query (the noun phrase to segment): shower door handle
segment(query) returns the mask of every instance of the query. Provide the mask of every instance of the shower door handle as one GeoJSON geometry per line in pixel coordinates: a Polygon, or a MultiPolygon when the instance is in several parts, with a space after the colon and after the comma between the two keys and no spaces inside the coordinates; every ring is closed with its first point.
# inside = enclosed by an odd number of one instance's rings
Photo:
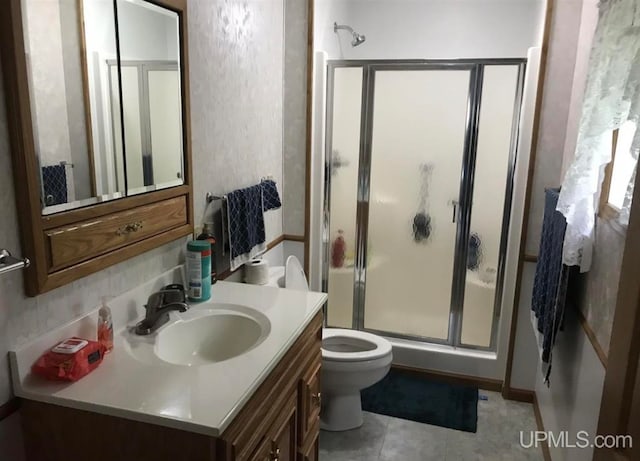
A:
{"type": "Polygon", "coordinates": [[[452,218],[452,223],[456,223],[457,211],[457,209],[459,202],[455,200],[452,200],[451,203],[453,209],[452,218]]]}

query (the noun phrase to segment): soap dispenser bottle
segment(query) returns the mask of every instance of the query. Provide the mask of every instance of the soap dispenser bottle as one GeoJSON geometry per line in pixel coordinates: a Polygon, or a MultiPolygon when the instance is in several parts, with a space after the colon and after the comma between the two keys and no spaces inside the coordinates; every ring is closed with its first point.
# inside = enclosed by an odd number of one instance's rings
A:
{"type": "Polygon", "coordinates": [[[216,257],[215,251],[216,245],[216,240],[214,236],[214,227],[213,223],[205,223],[202,233],[198,235],[196,240],[201,240],[208,241],[211,245],[211,285],[215,284],[217,280],[216,257]]]}
{"type": "Polygon", "coordinates": [[[113,325],[111,311],[107,303],[106,298],[103,298],[101,307],[98,312],[97,338],[99,343],[105,347],[105,353],[111,352],[113,348],[113,325]]]}

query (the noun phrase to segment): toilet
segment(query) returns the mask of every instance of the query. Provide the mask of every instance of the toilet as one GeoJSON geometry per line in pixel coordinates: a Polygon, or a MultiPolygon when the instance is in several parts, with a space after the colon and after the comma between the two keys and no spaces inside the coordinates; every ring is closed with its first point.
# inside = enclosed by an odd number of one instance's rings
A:
{"type": "MultiPolygon", "coordinates": [[[[321,429],[329,431],[344,431],[360,427],[363,422],[360,391],[375,384],[386,376],[390,369],[392,360],[392,347],[390,342],[383,338],[369,333],[355,330],[332,328],[324,328],[322,343],[322,364],[321,387],[322,396],[321,429]]],[[[308,283],[303,269],[298,259],[294,256],[288,256],[284,273],[284,288],[308,291],[308,283]]],[[[275,270],[274,274],[281,278],[281,273],[275,270]]]]}

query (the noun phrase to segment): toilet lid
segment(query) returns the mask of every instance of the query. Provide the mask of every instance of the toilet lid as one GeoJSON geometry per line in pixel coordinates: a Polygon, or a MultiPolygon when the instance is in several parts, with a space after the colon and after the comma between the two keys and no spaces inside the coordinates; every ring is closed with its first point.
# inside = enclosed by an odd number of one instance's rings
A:
{"type": "Polygon", "coordinates": [[[295,256],[292,255],[287,258],[285,273],[285,288],[290,289],[304,291],[309,291],[309,288],[305,273],[300,262],[295,256]]]}
{"type": "Polygon", "coordinates": [[[392,346],[389,341],[379,336],[369,333],[361,331],[335,328],[326,328],[323,330],[322,351],[322,356],[324,360],[349,362],[350,361],[361,361],[374,360],[392,353],[392,346]]]}

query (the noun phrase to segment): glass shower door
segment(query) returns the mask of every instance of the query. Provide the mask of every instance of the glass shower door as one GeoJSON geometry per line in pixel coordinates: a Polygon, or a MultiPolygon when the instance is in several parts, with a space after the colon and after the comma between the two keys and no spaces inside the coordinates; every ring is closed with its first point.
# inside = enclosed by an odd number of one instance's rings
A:
{"type": "Polygon", "coordinates": [[[368,215],[364,301],[364,329],[402,336],[428,338],[433,342],[450,342],[450,320],[452,308],[452,284],[456,254],[457,218],[472,73],[471,68],[434,66],[397,69],[383,67],[374,69],[374,86],[369,131],[371,137],[368,215]]]}
{"type": "Polygon", "coordinates": [[[501,302],[517,140],[525,63],[521,60],[490,60],[461,62],[339,61],[330,63],[328,77],[324,236],[325,247],[324,288],[328,293],[328,326],[367,330],[384,335],[474,349],[495,350],[501,302]]]}

